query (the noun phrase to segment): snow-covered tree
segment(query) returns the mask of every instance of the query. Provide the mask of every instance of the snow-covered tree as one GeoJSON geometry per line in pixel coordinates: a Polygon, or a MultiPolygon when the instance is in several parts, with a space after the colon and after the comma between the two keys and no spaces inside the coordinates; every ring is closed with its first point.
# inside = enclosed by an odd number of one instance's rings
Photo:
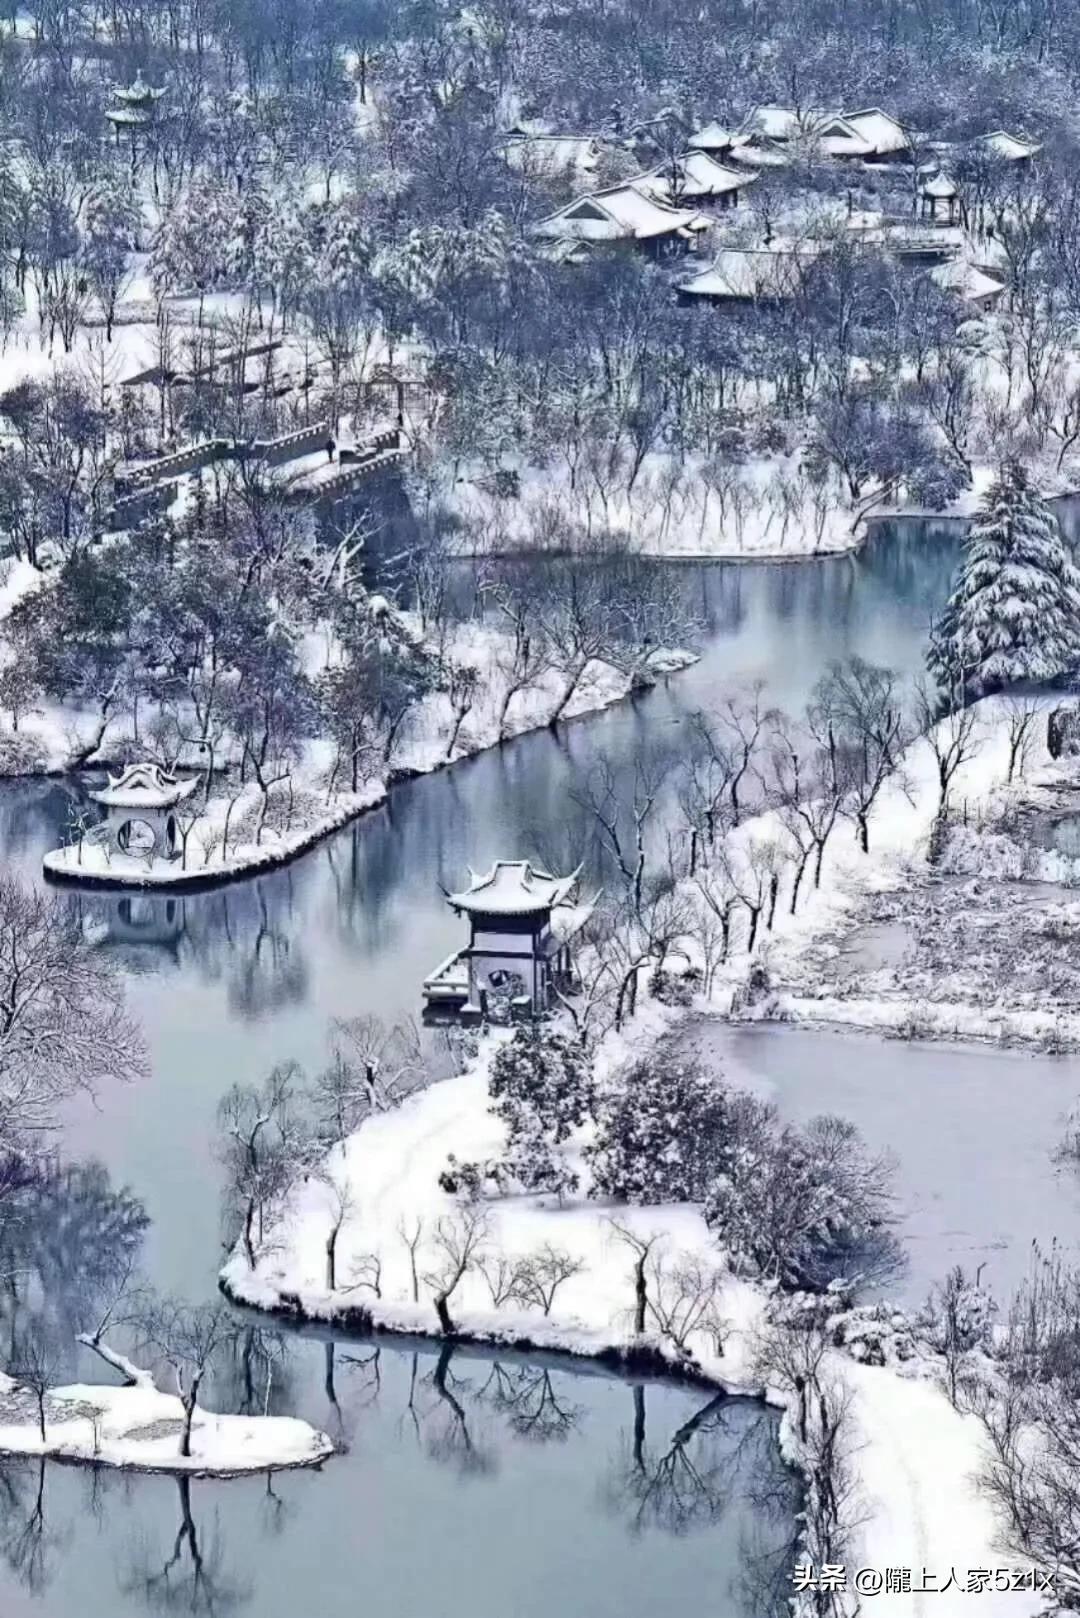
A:
{"type": "Polygon", "coordinates": [[[1053,681],[1074,668],[1080,658],[1080,573],[1072,562],[1056,519],[1020,464],[1006,463],[984,499],[981,514],[967,535],[960,575],[943,614],[932,635],[927,663],[943,689],[970,698],[1024,681],[1053,681]]]}
{"type": "Polygon", "coordinates": [[[889,1158],[869,1156],[856,1127],[838,1117],[816,1117],[801,1131],[793,1126],[778,1128],[773,1110],[744,1098],[735,1114],[735,1135],[728,1163],[712,1187],[703,1212],[727,1251],[732,1264],[788,1288],[821,1291],[837,1280],[881,1275],[898,1263],[895,1239],[888,1227],[892,1169],[889,1158]]]}
{"type": "Polygon", "coordinates": [[[723,1166],[730,1143],[730,1102],[724,1086],[693,1057],[660,1048],[622,1073],[597,1108],[597,1134],[585,1153],[593,1174],[593,1194],[641,1204],[702,1200],[723,1166]]]}
{"type": "Polygon", "coordinates": [[[522,1025],[511,1040],[500,1047],[492,1063],[489,1082],[493,1113],[505,1124],[508,1148],[501,1159],[480,1163],[460,1163],[452,1156],[439,1181],[445,1190],[476,1195],[489,1183],[500,1190],[509,1183],[529,1191],[554,1191],[560,1194],[577,1186],[577,1177],[558,1150],[589,1116],[591,1077],[587,1060],[577,1041],[543,1024],[534,1022],[522,1025]]]}

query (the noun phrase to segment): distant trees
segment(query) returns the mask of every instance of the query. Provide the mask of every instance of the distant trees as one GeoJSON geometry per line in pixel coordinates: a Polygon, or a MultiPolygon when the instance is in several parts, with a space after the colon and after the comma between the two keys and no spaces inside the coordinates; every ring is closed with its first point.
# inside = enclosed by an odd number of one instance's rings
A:
{"type": "Polygon", "coordinates": [[[1003,466],[983,502],[981,514],[966,536],[960,574],[945,610],[932,633],[927,663],[944,691],[963,700],[1021,682],[1054,680],[1073,670],[1080,659],[1080,574],[1072,561],[1055,518],[1035,489],[1025,469],[1012,461],[1003,466]]]}
{"type": "Polygon", "coordinates": [[[63,1101],[79,1089],[92,1091],[107,1080],[136,1078],[146,1070],[142,1037],[124,1012],[122,984],[102,954],[85,938],[75,910],[62,898],[23,888],[15,878],[0,877],[0,1177],[11,1173],[15,1165],[32,1163],[43,1149],[63,1101]]]}

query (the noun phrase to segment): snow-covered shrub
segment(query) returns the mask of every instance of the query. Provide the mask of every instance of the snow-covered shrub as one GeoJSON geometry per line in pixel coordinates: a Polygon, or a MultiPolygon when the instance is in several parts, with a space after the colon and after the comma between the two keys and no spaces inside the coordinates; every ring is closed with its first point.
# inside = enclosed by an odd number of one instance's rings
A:
{"type": "Polygon", "coordinates": [[[652,997],[664,1004],[682,1007],[690,1007],[702,986],[702,973],[695,967],[682,972],[675,972],[665,967],[657,966],[649,980],[649,992],[652,997]]]}
{"type": "Polygon", "coordinates": [[[973,1383],[974,1356],[990,1351],[996,1305],[988,1292],[982,1287],[979,1274],[971,1278],[957,1265],[940,1285],[934,1287],[917,1319],[917,1331],[921,1343],[941,1359],[945,1391],[955,1407],[961,1408],[963,1396],[973,1383]]]}
{"type": "Polygon", "coordinates": [[[894,1166],[889,1158],[869,1156],[858,1132],[848,1121],[830,1116],[814,1118],[802,1131],[790,1125],[780,1128],[774,1111],[746,1097],[733,1113],[735,1135],[724,1171],[716,1177],[705,1204],[704,1217],[725,1247],[732,1266],[792,1289],[823,1291],[839,1278],[868,1280],[894,1269],[900,1261],[898,1244],[888,1225],[894,1166]]]}
{"type": "Polygon", "coordinates": [[[526,1191],[564,1193],[577,1187],[577,1176],[557,1151],[589,1117],[592,1078],[586,1057],[576,1041],[540,1022],[520,1025],[513,1037],[498,1049],[491,1066],[489,1085],[493,1113],[505,1124],[508,1145],[502,1158],[464,1164],[451,1156],[438,1181],[446,1192],[475,1199],[487,1192],[501,1193],[513,1186],[526,1191]]]}
{"type": "Polygon", "coordinates": [[[702,1200],[725,1161],[730,1139],[730,1104],[727,1091],[694,1056],[660,1047],[622,1072],[596,1108],[596,1138],[584,1151],[593,1176],[592,1194],[642,1204],[702,1200]]]}

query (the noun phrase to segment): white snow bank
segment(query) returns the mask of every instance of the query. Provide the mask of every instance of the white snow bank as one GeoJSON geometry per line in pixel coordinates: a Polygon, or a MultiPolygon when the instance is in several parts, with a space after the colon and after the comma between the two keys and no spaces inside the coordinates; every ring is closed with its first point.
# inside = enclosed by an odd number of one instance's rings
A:
{"type": "Polygon", "coordinates": [[[192,1428],[190,1457],[179,1454],[184,1412],[179,1397],[159,1392],[147,1376],[132,1386],[73,1385],[49,1390],[46,1399],[46,1439],[42,1442],[34,1398],[9,1377],[0,1375],[0,1454],[38,1456],[144,1471],[230,1475],[319,1464],[334,1452],[331,1439],[302,1420],[288,1417],[220,1415],[196,1407],[192,1428]],[[20,1420],[8,1420],[12,1399],[18,1396],[20,1420]]]}
{"type": "MultiPolygon", "coordinates": [[[[387,798],[391,783],[383,776],[364,782],[357,792],[327,789],[332,767],[331,744],[320,738],[310,743],[291,780],[271,792],[273,809],[260,833],[256,827],[263,801],[254,782],[230,796],[214,795],[188,831],[186,850],[174,860],[112,850],[92,831],[75,842],[45,854],[42,867],[51,875],[70,880],[140,887],[171,887],[218,881],[283,864],[387,798]],[[226,849],[226,823],[231,828],[226,849]]],[[[510,638],[482,624],[460,625],[445,653],[452,664],[477,670],[476,696],[460,723],[447,693],[435,690],[420,700],[406,718],[392,758],[393,775],[426,775],[519,735],[548,725],[560,708],[563,689],[560,676],[549,670],[525,688],[512,690],[513,676],[506,662],[510,638]]],[[[599,659],[589,662],[561,714],[567,720],[605,709],[627,697],[635,687],[634,676],[599,659]]],[[[644,679],[656,679],[696,662],[692,652],[657,648],[640,671],[644,679]]]]}
{"type": "MultiPolygon", "coordinates": [[[[362,1307],[381,1328],[438,1335],[427,1275],[437,1263],[437,1223],[460,1216],[460,1205],[436,1183],[450,1151],[465,1159],[497,1153],[503,1144],[500,1124],[488,1113],[487,1070],[494,1045],[490,1040],[468,1072],[409,1098],[399,1109],[370,1119],[327,1160],[328,1176],[349,1205],[337,1242],[337,1289],[328,1289],[326,1242],[340,1204],[329,1184],[310,1179],[296,1188],[281,1222],[271,1231],[253,1272],[238,1249],[221,1272],[228,1292],[242,1302],[322,1320],[345,1319],[362,1307]],[[417,1241],[415,1280],[408,1243],[417,1241]]],[[[962,1576],[959,1587],[936,1594],[931,1609],[916,1592],[882,1595],[876,1608],[891,1618],[965,1618],[974,1608],[962,1585],[968,1569],[1008,1564],[996,1547],[997,1525],[974,1480],[981,1458],[979,1433],[929,1381],[905,1379],[898,1370],[861,1366],[838,1351],[829,1355],[828,1376],[847,1385],[852,1397],[852,1461],[858,1477],[858,1523],[853,1527],[851,1576],[858,1566],[927,1568],[944,1584],[952,1567],[962,1576]]],[[[656,1234],[664,1253],[697,1255],[713,1270],[723,1259],[696,1206],[624,1207],[578,1198],[560,1206],[553,1197],[507,1196],[486,1204],[485,1266],[523,1259],[549,1243],[583,1267],[558,1290],[549,1314],[517,1306],[496,1308],[484,1276],[473,1269],[450,1300],[454,1326],[466,1338],[569,1351],[577,1355],[624,1354],[643,1343],[633,1335],[631,1255],[611,1221],[644,1236],[656,1234]]],[[[696,1332],[689,1342],[695,1372],[731,1393],[763,1396],[785,1407],[781,1438],[785,1454],[797,1465],[802,1460],[791,1400],[779,1387],[762,1387],[754,1367],[767,1297],[756,1285],[727,1274],[719,1305],[727,1326],[720,1353],[712,1333],[696,1332]]],[[[995,1618],[1031,1618],[1032,1597],[995,1591],[979,1598],[979,1611],[995,1618]]],[[[621,1053],[663,1030],[671,1015],[652,1003],[617,1042],[621,1053]]],[[[685,1369],[674,1350],[652,1335],[643,1345],[685,1369]]]]}

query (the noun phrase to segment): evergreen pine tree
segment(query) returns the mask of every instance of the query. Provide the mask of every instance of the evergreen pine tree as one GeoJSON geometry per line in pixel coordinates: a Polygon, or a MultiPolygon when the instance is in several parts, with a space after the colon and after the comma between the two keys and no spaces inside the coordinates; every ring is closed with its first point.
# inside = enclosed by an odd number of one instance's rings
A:
{"type": "Polygon", "coordinates": [[[1006,463],[986,495],[981,513],[967,536],[960,573],[944,613],[933,631],[927,662],[943,690],[973,698],[1024,681],[1050,682],[1074,668],[1080,659],[1080,573],[1074,565],[1054,515],[1018,463],[1006,463]]]}

